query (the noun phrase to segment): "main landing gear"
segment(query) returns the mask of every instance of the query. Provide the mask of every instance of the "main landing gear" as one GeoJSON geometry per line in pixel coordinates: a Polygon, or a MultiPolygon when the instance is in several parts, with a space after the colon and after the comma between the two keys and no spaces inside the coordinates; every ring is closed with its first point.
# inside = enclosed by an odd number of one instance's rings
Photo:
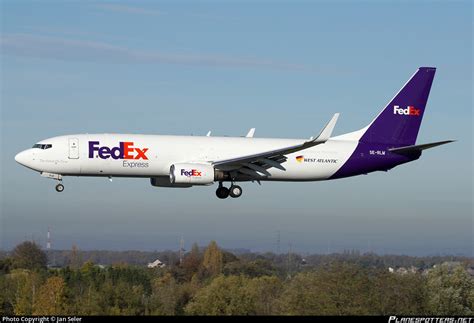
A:
{"type": "Polygon", "coordinates": [[[229,196],[233,198],[237,198],[241,196],[242,194],[242,189],[240,186],[232,184],[229,188],[224,187],[222,183],[223,182],[219,182],[219,186],[216,191],[216,196],[221,199],[225,199],[229,196]]]}

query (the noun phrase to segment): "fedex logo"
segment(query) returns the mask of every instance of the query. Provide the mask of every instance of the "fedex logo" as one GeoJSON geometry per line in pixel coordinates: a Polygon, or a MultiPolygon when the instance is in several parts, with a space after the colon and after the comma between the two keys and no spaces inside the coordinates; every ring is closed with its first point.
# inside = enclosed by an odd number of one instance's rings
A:
{"type": "Polygon", "coordinates": [[[181,169],[181,176],[192,177],[201,177],[202,172],[195,169],[189,170],[189,171],[185,169],[181,169]]]}
{"type": "Polygon", "coordinates": [[[420,116],[421,109],[417,109],[413,106],[407,106],[407,108],[405,109],[401,108],[397,105],[395,105],[394,108],[394,114],[403,115],[416,116],[420,116]]]}
{"type": "Polygon", "coordinates": [[[134,142],[119,142],[119,146],[110,148],[106,146],[100,146],[100,141],[89,141],[89,158],[94,158],[94,153],[98,151],[98,157],[102,159],[107,159],[111,157],[113,159],[141,159],[148,160],[148,157],[145,155],[149,148],[139,148],[133,147],[134,142]]]}

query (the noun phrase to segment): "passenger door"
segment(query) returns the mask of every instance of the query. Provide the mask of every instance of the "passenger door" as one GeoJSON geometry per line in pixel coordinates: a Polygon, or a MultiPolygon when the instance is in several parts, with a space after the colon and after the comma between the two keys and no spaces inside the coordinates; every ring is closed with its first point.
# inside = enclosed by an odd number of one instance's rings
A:
{"type": "Polygon", "coordinates": [[[69,138],[69,159],[78,159],[79,157],[79,140],[76,138],[69,138]]]}

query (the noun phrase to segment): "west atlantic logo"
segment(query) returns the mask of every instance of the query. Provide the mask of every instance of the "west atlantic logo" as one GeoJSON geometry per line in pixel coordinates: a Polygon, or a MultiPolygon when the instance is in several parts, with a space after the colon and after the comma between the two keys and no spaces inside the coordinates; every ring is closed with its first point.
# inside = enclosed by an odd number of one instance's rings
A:
{"type": "Polygon", "coordinates": [[[399,107],[398,105],[394,105],[393,113],[396,115],[401,115],[416,116],[420,116],[421,110],[419,109],[417,109],[413,106],[406,106],[408,107],[404,109],[399,107]]]}
{"type": "Polygon", "coordinates": [[[201,177],[202,172],[195,169],[190,170],[182,169],[181,170],[181,176],[192,177],[201,177]]]}
{"type": "Polygon", "coordinates": [[[94,158],[94,153],[98,151],[98,157],[102,159],[106,159],[110,158],[117,160],[117,159],[136,160],[141,159],[148,160],[146,153],[148,150],[148,148],[140,148],[134,147],[134,142],[119,142],[119,146],[110,148],[106,146],[100,146],[100,141],[89,141],[89,158],[94,158]]]}
{"type": "Polygon", "coordinates": [[[302,155],[298,156],[295,157],[295,158],[298,163],[337,163],[338,159],[324,158],[306,158],[302,155]]]}

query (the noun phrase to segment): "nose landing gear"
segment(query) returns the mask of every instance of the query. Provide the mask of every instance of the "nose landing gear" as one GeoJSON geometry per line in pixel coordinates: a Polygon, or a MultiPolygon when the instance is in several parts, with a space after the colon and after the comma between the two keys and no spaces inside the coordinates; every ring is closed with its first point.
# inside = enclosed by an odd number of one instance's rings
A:
{"type": "Polygon", "coordinates": [[[59,192],[63,192],[64,190],[64,186],[62,183],[62,175],[60,174],[50,173],[46,172],[42,172],[41,175],[43,177],[55,180],[57,180],[57,184],[55,187],[56,191],[59,192]]]}
{"type": "Polygon", "coordinates": [[[216,191],[216,196],[220,199],[224,199],[228,197],[237,198],[241,196],[242,194],[242,189],[240,186],[232,184],[230,188],[227,188],[223,186],[222,182],[219,182],[219,186],[216,191]]]}

